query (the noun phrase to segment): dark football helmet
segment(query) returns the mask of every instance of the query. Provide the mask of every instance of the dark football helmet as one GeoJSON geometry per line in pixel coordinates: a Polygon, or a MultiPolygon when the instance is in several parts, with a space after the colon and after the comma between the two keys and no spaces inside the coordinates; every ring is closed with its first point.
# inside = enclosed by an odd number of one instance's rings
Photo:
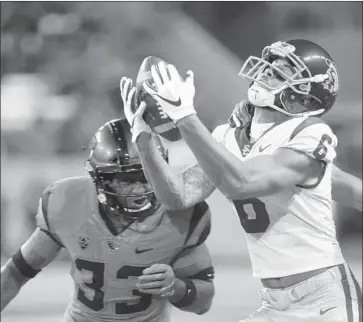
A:
{"type": "MultiPolygon", "coordinates": [[[[105,205],[112,213],[116,213],[133,220],[145,217],[154,213],[159,204],[153,191],[149,191],[139,194],[123,194],[118,192],[111,183],[115,180],[118,182],[135,182],[148,183],[146,179],[139,156],[136,144],[131,141],[132,136],[129,125],[126,119],[117,119],[108,122],[98,129],[91,140],[89,146],[89,151],[86,163],[86,168],[95,183],[99,202],[105,205]],[[143,207],[137,208],[129,208],[127,201],[138,197],[147,198],[149,202],[143,207]],[[120,201],[125,199],[125,202],[120,201]]],[[[153,136],[157,147],[164,159],[168,162],[168,151],[165,150],[160,140],[157,136],[153,136]]]]}
{"type": "Polygon", "coordinates": [[[249,56],[238,75],[252,82],[248,92],[248,97],[251,103],[256,106],[267,106],[279,111],[290,116],[307,116],[320,115],[330,110],[335,103],[339,89],[339,81],[337,69],[330,55],[321,47],[315,43],[307,40],[297,39],[296,40],[280,41],[268,46],[263,49],[261,58],[253,56],[249,56]],[[282,84],[275,88],[263,84],[258,79],[258,75],[268,67],[273,69],[279,78],[283,80],[282,84]],[[278,58],[283,58],[288,60],[294,70],[294,74],[290,76],[271,63],[278,58]],[[291,106],[297,103],[306,107],[307,111],[302,113],[293,113],[289,112],[291,106]]]}

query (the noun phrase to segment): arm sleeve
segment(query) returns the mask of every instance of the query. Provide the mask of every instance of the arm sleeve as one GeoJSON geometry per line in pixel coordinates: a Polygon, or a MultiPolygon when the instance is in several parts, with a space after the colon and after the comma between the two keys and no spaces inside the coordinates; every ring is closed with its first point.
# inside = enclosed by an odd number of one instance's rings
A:
{"type": "Polygon", "coordinates": [[[50,263],[58,254],[62,247],[56,242],[47,234],[38,227],[26,242],[21,246],[20,250],[13,255],[12,258],[15,265],[21,274],[26,277],[31,278],[35,276],[39,271],[50,263]]]}
{"type": "Polygon", "coordinates": [[[280,147],[293,149],[304,153],[313,158],[327,162],[333,162],[336,155],[337,138],[332,131],[329,126],[318,119],[314,118],[308,118],[300,124],[292,133],[288,141],[280,147]]]}

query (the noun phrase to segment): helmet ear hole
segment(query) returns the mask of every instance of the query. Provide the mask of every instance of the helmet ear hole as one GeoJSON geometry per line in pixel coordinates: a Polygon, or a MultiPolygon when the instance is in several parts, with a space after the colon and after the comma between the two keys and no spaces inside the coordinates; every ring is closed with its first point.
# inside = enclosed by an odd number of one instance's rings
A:
{"type": "Polygon", "coordinates": [[[299,103],[304,106],[310,105],[308,104],[311,102],[312,98],[308,95],[302,95],[299,99],[299,103]]]}

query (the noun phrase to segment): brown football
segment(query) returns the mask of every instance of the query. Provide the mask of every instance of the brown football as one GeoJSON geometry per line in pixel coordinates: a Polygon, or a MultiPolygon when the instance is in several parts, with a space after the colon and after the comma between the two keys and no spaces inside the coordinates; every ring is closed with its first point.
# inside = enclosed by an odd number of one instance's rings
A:
{"type": "Polygon", "coordinates": [[[177,141],[181,139],[181,135],[179,129],[175,125],[171,119],[164,113],[162,109],[154,98],[143,89],[143,84],[146,80],[150,85],[155,86],[153,79],[151,75],[151,66],[157,64],[163,60],[159,58],[153,56],[149,56],[143,60],[138,72],[136,80],[136,84],[135,107],[139,106],[140,102],[143,101],[148,105],[146,109],[143,117],[147,124],[151,127],[153,131],[157,133],[164,138],[170,141],[177,141]]]}

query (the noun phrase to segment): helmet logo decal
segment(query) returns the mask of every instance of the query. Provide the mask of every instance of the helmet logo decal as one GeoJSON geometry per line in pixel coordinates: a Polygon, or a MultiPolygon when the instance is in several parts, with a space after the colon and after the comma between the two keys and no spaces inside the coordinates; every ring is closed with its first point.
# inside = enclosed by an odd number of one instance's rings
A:
{"type": "Polygon", "coordinates": [[[335,65],[331,60],[327,59],[325,59],[325,61],[328,66],[326,73],[329,77],[322,83],[324,88],[324,89],[328,90],[331,94],[335,96],[338,93],[339,89],[339,80],[337,70],[335,65]]]}
{"type": "Polygon", "coordinates": [[[300,83],[299,88],[301,91],[310,92],[311,88],[311,85],[308,83],[303,83],[305,84],[301,84],[300,83]]]}

